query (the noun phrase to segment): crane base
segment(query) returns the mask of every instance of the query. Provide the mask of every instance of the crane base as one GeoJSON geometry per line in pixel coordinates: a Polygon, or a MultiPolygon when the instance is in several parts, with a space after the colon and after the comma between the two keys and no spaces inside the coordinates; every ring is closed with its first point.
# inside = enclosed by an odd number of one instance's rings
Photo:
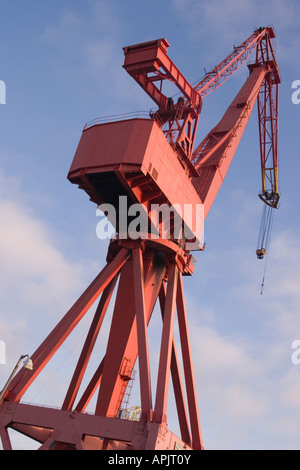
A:
{"type": "Polygon", "coordinates": [[[97,416],[86,413],[74,412],[22,403],[11,403],[6,401],[2,404],[1,411],[2,420],[1,437],[4,450],[12,450],[12,448],[7,429],[9,427],[35,440],[41,444],[38,450],[117,450],[121,451],[130,450],[193,450],[185,442],[168,430],[167,425],[144,421],[134,421],[97,416]]]}
{"type": "Polygon", "coordinates": [[[192,274],[190,255],[172,241],[166,240],[115,240],[110,243],[107,259],[107,264],[31,357],[33,364],[33,370],[21,369],[10,383],[0,404],[0,434],[4,450],[11,447],[8,429],[13,429],[41,443],[40,450],[72,449],[127,450],[146,450],[203,449],[187,323],[182,276],[192,274]],[[61,409],[22,403],[20,399],[99,296],[100,298],[92,322],[65,396],[61,409]],[[106,312],[118,281],[110,330],[107,342],[106,353],[79,399],[79,391],[106,312]],[[147,328],[157,300],[160,306],[162,321],[161,343],[158,365],[155,399],[152,404],[152,387],[150,377],[150,360],[147,328]],[[138,421],[119,418],[127,385],[132,379],[132,371],[138,357],[141,412],[138,421]],[[170,376],[172,379],[180,432],[180,439],[167,429],[167,404],[170,376]],[[186,390],[184,393],[174,335],[174,319],[176,308],[186,390]],[[93,396],[97,397],[94,413],[85,412],[93,396]]]}

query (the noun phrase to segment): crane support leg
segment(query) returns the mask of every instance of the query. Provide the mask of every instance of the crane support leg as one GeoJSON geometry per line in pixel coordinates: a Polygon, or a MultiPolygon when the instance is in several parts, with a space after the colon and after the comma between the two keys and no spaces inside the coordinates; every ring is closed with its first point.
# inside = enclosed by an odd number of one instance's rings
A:
{"type": "Polygon", "coordinates": [[[21,370],[12,381],[0,405],[0,436],[5,450],[11,448],[8,429],[12,428],[39,442],[42,450],[73,449],[134,449],[138,450],[149,449],[171,450],[176,448],[203,449],[190,346],[183,288],[183,275],[191,275],[190,256],[174,242],[167,240],[113,240],[109,247],[106,266],[32,356],[33,371],[21,370]],[[57,410],[19,402],[24,394],[53,355],[76,326],[99,296],[100,299],[64,399],[61,408],[57,410]],[[116,294],[110,331],[107,339],[106,352],[85,390],[78,396],[101,327],[115,290],[116,294]],[[148,339],[148,325],[157,302],[160,306],[162,321],[161,343],[155,395],[152,402],[151,372],[148,339]],[[132,380],[132,371],[138,358],[141,411],[139,422],[121,418],[119,413],[128,382],[132,380]],[[168,428],[167,407],[170,377],[172,377],[176,409],[181,436],[177,437],[168,428]],[[180,366],[174,336],[174,323],[177,310],[177,317],[185,380],[181,379],[180,366]],[[93,413],[84,413],[93,396],[97,396],[93,413]]]}

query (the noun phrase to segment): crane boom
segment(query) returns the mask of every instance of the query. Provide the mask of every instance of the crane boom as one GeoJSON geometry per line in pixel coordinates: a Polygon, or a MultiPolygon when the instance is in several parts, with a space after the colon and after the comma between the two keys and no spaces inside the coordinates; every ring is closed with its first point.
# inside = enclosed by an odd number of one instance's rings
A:
{"type": "Polygon", "coordinates": [[[193,178],[193,182],[204,204],[204,211],[206,216],[221,186],[241,138],[249,119],[262,83],[267,72],[265,65],[254,69],[244,85],[236,96],[220,121],[197,148],[195,152],[196,156],[193,161],[194,165],[197,170],[198,176],[193,178]]]}
{"type": "Polygon", "coordinates": [[[247,59],[252,53],[257,45],[265,34],[269,33],[272,38],[273,34],[271,28],[258,28],[251,36],[238,46],[234,47],[234,51],[230,54],[219,64],[212,70],[198,83],[194,87],[202,97],[206,96],[224,83],[247,59]]]}
{"type": "Polygon", "coordinates": [[[150,114],[158,123],[172,147],[176,150],[189,169],[201,197],[205,199],[207,206],[206,214],[216,194],[212,197],[213,192],[219,190],[221,184],[215,185],[217,174],[222,182],[226,172],[220,170],[220,165],[227,170],[237,146],[256,101],[258,105],[259,130],[262,188],[259,197],[272,208],[277,208],[279,201],[278,166],[278,85],[280,81],[279,72],[271,40],[276,37],[272,27],[263,27],[257,29],[217,66],[193,87],[187,81],[167,55],[168,42],[163,39],[124,48],[125,59],[124,68],[140,85],[159,106],[158,110],[150,114]],[[256,49],[255,62],[249,66],[250,76],[237,98],[230,106],[221,121],[194,150],[194,146],[200,113],[202,109],[202,98],[218,88],[247,60],[256,49]],[[182,94],[176,103],[162,93],[164,79],[173,82],[182,94]],[[160,88],[154,84],[160,80],[160,88]],[[223,163],[226,156],[226,165],[223,163]],[[228,123],[224,126],[228,118],[228,123]]]}

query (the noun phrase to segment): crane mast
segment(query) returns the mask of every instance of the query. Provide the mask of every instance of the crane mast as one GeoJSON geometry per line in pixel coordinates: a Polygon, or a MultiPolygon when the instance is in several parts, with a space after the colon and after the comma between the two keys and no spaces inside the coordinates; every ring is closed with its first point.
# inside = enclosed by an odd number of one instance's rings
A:
{"type": "Polygon", "coordinates": [[[258,29],[193,87],[167,55],[169,44],[164,38],[124,48],[124,68],[154,101],[158,108],[149,112],[148,118],[134,117],[112,121],[95,121],[85,126],[68,174],[69,181],[85,191],[93,203],[116,209],[115,227],[116,235],[109,243],[106,265],[32,355],[33,369],[21,369],[2,390],[0,404],[0,435],[4,449],[12,449],[8,429],[13,429],[37,441],[43,450],[71,449],[126,450],[200,450],[204,448],[201,429],[188,327],[183,278],[193,275],[196,262],[190,251],[203,249],[200,239],[191,249],[189,242],[200,236],[193,225],[199,215],[205,219],[222,184],[256,102],[258,109],[262,186],[259,196],[269,209],[277,208],[279,201],[278,170],[278,87],[280,79],[272,43],[275,36],[273,29],[268,27],[258,29]],[[97,301],[91,324],[60,409],[22,403],[23,396],[60,347],[97,301]],[[255,61],[249,65],[249,76],[219,122],[199,144],[195,146],[197,127],[205,96],[217,89],[255,52],[255,61]],[[156,385],[152,383],[149,348],[148,327],[156,304],[161,312],[162,326],[156,385]],[[140,402],[138,420],[119,419],[122,401],[138,360],[140,402]],[[105,353],[90,378],[83,383],[107,310],[113,303],[112,316],[105,353]],[[144,211],[144,230],[132,238],[130,230],[131,222],[127,220],[124,231],[124,200],[129,203],[129,210],[137,203],[144,211]],[[169,431],[167,411],[170,378],[173,385],[180,437],[169,431]],[[152,204],[171,208],[168,232],[166,221],[159,219],[156,236],[151,238],[152,204]],[[178,219],[173,212],[186,205],[203,208],[203,213],[195,212],[192,217],[181,212],[180,225],[188,226],[188,236],[181,237],[182,231],[176,232],[178,219]],[[172,82],[180,93],[177,101],[163,92],[166,81],[172,82]],[[181,366],[174,334],[174,320],[177,313],[182,362],[181,366]],[[95,403],[92,412],[86,413],[93,398],[95,403]]]}

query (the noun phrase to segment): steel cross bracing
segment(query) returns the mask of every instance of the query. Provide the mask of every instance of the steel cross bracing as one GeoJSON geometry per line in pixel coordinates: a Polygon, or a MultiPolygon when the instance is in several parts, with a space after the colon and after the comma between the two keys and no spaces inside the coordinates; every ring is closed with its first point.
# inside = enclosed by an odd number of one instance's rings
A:
{"type": "MultiPolygon", "coordinates": [[[[204,207],[205,218],[221,186],[256,102],[258,107],[262,178],[261,199],[271,207],[277,207],[279,199],[278,178],[278,95],[279,73],[271,40],[276,36],[271,28],[259,28],[210,73],[193,88],[167,55],[168,41],[162,39],[124,48],[125,58],[124,67],[158,105],[158,111],[150,113],[150,118],[135,117],[111,122],[96,121],[84,129],[67,178],[86,192],[93,203],[110,205],[116,208],[116,237],[109,245],[106,265],[76,302],[32,355],[33,370],[21,369],[3,392],[0,404],[0,435],[4,449],[12,449],[9,428],[20,432],[40,443],[40,449],[95,449],[142,450],[203,449],[182,276],[191,276],[194,271],[194,260],[188,248],[189,239],[197,238],[193,224],[184,214],[182,222],[189,226],[189,237],[181,238],[174,236],[178,219],[173,216],[168,238],[164,221],[159,222],[157,239],[150,237],[152,203],[174,207],[177,203],[204,207]],[[26,392],[85,315],[97,303],[92,321],[60,409],[54,410],[48,406],[35,406],[21,402],[26,392]],[[203,97],[224,83],[256,49],[255,63],[249,65],[250,75],[228,108],[220,121],[194,150],[194,144],[203,97]],[[120,419],[120,408],[137,359],[141,411],[139,421],[120,419]],[[162,326],[156,385],[152,384],[149,348],[148,326],[157,304],[161,312],[162,326]],[[124,198],[131,204],[140,203],[145,209],[145,234],[133,240],[129,235],[129,221],[125,228],[125,236],[120,227],[125,210],[123,204],[124,198]],[[90,378],[83,385],[105,316],[111,305],[113,309],[110,331],[107,338],[106,351],[90,378]],[[168,404],[170,377],[173,386],[180,436],[173,434],[168,427],[168,404]],[[163,93],[164,80],[172,81],[183,95],[175,103],[163,93]],[[179,355],[174,333],[175,318],[178,324],[182,363],[179,355]],[[86,413],[94,398],[94,410],[86,413]]],[[[203,249],[200,243],[193,249],[203,249]]]]}
{"type": "Polygon", "coordinates": [[[211,71],[198,83],[194,87],[202,97],[206,96],[224,83],[249,57],[260,42],[267,32],[267,28],[261,28],[256,31],[245,41],[241,45],[234,47],[234,51],[225,59],[211,71]]]}
{"type": "MultiPolygon", "coordinates": [[[[197,177],[201,166],[212,171],[216,161],[215,153],[228,144],[228,138],[233,143],[233,136],[239,139],[247,123],[250,113],[245,117],[244,108],[252,109],[257,99],[258,104],[261,157],[262,186],[261,197],[273,207],[277,207],[279,203],[277,126],[278,118],[278,85],[280,81],[279,72],[272,44],[275,34],[271,27],[257,29],[252,35],[241,44],[234,48],[233,52],[193,87],[186,80],[167,56],[167,50],[168,44],[166,40],[160,40],[124,48],[125,56],[124,66],[128,72],[143,88],[159,106],[158,111],[151,113],[163,130],[170,144],[178,151],[188,167],[192,175],[197,177]],[[262,81],[256,83],[256,94],[247,95],[247,89],[244,90],[244,101],[240,101],[234,105],[240,107],[241,113],[234,121],[228,108],[226,116],[231,121],[225,130],[213,129],[196,149],[194,148],[199,116],[202,109],[202,98],[218,88],[247,60],[254,51],[256,51],[255,63],[249,66],[251,72],[256,66],[264,69],[262,81]],[[172,81],[182,94],[176,103],[161,92],[164,80],[172,81]],[[155,81],[160,83],[159,88],[155,85],[155,81]],[[214,157],[209,160],[208,153],[210,157],[214,152],[214,157]]],[[[218,165],[222,157],[217,157],[218,165]]],[[[236,111],[231,109],[232,115],[236,111]]]]}
{"type": "Polygon", "coordinates": [[[33,371],[21,370],[10,385],[0,409],[1,436],[4,449],[11,449],[8,428],[19,431],[41,443],[41,449],[131,449],[171,449],[177,446],[188,449],[199,449],[203,447],[200,428],[194,376],[192,365],[183,287],[182,275],[190,272],[188,256],[173,242],[161,242],[158,253],[158,243],[135,241],[114,242],[110,245],[107,265],[95,279],[61,321],[31,357],[34,365],[33,371]],[[59,347],[73,330],[100,295],[100,299],[89,331],[60,411],[42,407],[19,403],[28,388],[59,347]],[[115,407],[120,401],[120,394],[124,392],[124,381],[127,382],[132,370],[123,374],[124,359],[132,365],[136,362],[138,354],[139,360],[141,407],[141,419],[136,422],[117,419],[119,409],[115,407]],[[117,280],[119,284],[106,354],[79,399],[77,395],[117,280]],[[159,367],[155,403],[152,405],[152,387],[151,383],[147,328],[156,300],[160,303],[163,322],[159,367]],[[167,407],[170,373],[172,378],[181,432],[180,439],[167,429],[167,407]],[[176,307],[180,333],[189,411],[187,409],[172,326],[176,307]],[[94,393],[98,394],[94,415],[84,413],[94,393]]]}

